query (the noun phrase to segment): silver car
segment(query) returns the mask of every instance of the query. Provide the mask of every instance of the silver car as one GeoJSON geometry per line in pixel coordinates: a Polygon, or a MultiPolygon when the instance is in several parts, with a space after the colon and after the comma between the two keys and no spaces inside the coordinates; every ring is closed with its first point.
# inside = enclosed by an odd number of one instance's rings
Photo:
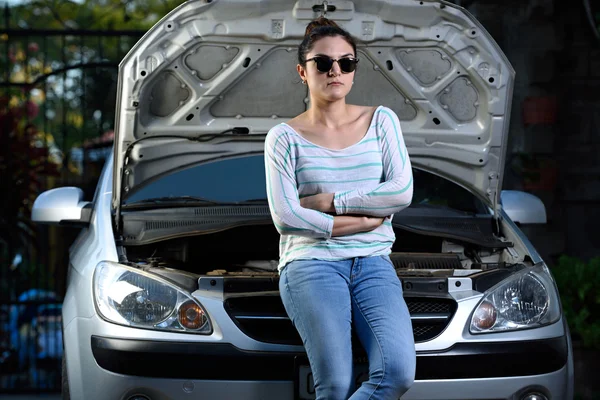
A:
{"type": "MultiPolygon", "coordinates": [[[[415,192],[412,205],[392,219],[397,238],[392,255],[411,315],[418,359],[415,384],[402,399],[509,399],[513,400],[572,399],[573,367],[570,337],[550,270],[517,225],[546,222],[545,206],[535,197],[521,192],[501,191],[515,73],[502,51],[481,25],[462,8],[445,2],[405,0],[296,0],[197,0],[184,3],[157,23],[126,56],[120,64],[114,150],[103,171],[92,202],[85,202],[80,188],[67,187],[50,190],[37,197],[31,218],[40,223],[82,225],[83,230],[71,248],[67,291],[61,313],[64,332],[64,398],[125,400],[208,399],[286,400],[315,398],[310,369],[301,343],[282,306],[278,291],[278,233],[271,220],[266,198],[263,145],[267,130],[307,109],[307,89],[296,74],[296,52],[309,20],[325,14],[359,39],[359,66],[349,103],[388,106],[399,115],[414,169],[415,192]]],[[[364,350],[355,343],[356,383],[364,379],[364,350]]]]}

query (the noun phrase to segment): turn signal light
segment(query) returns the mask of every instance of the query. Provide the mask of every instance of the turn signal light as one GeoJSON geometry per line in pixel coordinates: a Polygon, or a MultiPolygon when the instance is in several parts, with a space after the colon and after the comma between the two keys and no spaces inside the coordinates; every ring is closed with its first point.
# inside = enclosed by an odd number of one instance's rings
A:
{"type": "Polygon", "coordinates": [[[495,308],[492,304],[488,302],[483,302],[477,309],[473,317],[473,325],[477,328],[481,330],[486,330],[491,328],[495,324],[497,316],[497,312],[495,308]]]}
{"type": "Polygon", "coordinates": [[[203,309],[198,305],[191,301],[189,301],[182,304],[179,308],[178,313],[178,317],[180,324],[186,328],[191,329],[200,329],[206,324],[208,320],[203,309]]]}

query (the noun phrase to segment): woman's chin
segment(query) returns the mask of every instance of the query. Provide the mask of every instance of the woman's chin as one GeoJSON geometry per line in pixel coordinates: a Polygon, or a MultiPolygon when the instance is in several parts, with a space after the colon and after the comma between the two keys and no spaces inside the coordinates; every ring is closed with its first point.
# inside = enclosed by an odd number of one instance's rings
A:
{"type": "Polygon", "coordinates": [[[345,98],[349,92],[350,91],[346,90],[342,87],[340,88],[336,88],[333,90],[327,90],[322,93],[318,97],[329,102],[337,101],[341,100],[345,98]]]}

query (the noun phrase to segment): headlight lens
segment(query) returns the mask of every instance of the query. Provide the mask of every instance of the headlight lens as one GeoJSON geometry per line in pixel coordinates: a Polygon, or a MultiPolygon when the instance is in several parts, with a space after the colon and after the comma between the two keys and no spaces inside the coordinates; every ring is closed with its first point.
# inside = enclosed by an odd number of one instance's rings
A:
{"type": "Polygon", "coordinates": [[[476,308],[471,319],[470,329],[471,333],[481,333],[516,330],[537,327],[550,324],[556,322],[560,316],[560,307],[555,287],[548,268],[544,265],[531,268],[527,268],[515,274],[488,290],[476,308]]]}
{"type": "Polygon", "coordinates": [[[210,334],[212,330],[207,314],[201,305],[186,292],[163,279],[136,269],[112,262],[101,262],[96,269],[94,277],[94,296],[97,307],[101,315],[106,319],[112,322],[135,327],[184,332],[210,334]]]}

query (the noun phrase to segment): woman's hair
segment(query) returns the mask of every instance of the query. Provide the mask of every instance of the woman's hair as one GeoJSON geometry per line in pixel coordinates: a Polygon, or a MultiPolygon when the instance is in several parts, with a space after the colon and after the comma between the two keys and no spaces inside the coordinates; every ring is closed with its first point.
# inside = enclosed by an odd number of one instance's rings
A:
{"type": "Polygon", "coordinates": [[[346,40],[352,47],[356,57],[356,45],[355,41],[347,31],[339,27],[335,22],[324,17],[320,17],[312,21],[307,25],[304,38],[298,49],[298,60],[299,64],[304,66],[306,63],[306,54],[311,51],[315,43],[323,37],[329,37],[340,36],[346,40]]]}

